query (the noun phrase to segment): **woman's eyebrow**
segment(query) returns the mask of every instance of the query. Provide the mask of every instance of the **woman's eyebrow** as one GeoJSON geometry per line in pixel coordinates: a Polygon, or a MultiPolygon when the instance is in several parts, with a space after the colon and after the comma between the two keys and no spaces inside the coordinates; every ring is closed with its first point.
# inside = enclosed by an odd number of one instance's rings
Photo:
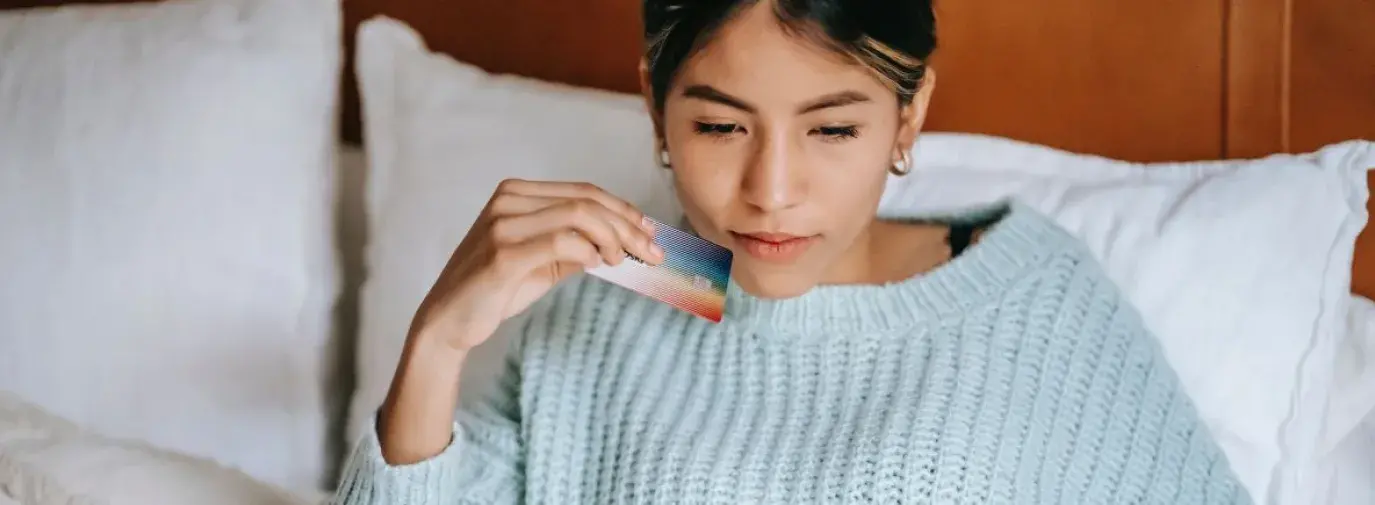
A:
{"type": "Polygon", "coordinates": [[[798,114],[804,114],[824,109],[844,106],[859,103],[867,102],[871,99],[862,93],[852,90],[846,90],[844,91],[827,94],[806,103],[798,109],[798,114]]]}
{"type": "MultiPolygon", "coordinates": [[[[682,95],[685,97],[703,100],[728,106],[749,113],[754,113],[757,109],[752,105],[741,99],[707,85],[692,85],[684,88],[682,95]]],[[[852,89],[824,95],[809,101],[798,108],[798,114],[804,114],[824,109],[838,107],[871,101],[868,96],[852,89]]]]}
{"type": "Polygon", "coordinates": [[[692,85],[686,87],[682,93],[683,97],[699,99],[724,105],[741,110],[748,113],[753,113],[757,110],[755,107],[738,98],[732,96],[710,86],[704,85],[692,85]]]}

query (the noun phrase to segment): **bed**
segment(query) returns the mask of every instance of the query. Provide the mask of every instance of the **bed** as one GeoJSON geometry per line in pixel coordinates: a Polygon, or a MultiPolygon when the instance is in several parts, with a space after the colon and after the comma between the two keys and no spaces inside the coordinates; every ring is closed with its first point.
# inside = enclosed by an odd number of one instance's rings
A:
{"type": "MultiPolygon", "coordinates": [[[[1363,0],[1158,1],[1051,0],[1040,2],[938,0],[937,5],[940,46],[932,65],[939,69],[941,82],[933,103],[927,130],[992,135],[1074,152],[1136,162],[1254,158],[1277,153],[1303,153],[1345,139],[1375,139],[1375,40],[1367,34],[1375,3],[1363,0]]],[[[363,21],[384,14],[414,27],[430,49],[490,71],[612,92],[637,91],[636,63],[641,42],[637,0],[554,2],[546,0],[349,0],[344,3],[345,70],[343,74],[339,141],[346,146],[346,158],[357,162],[365,145],[364,109],[354,68],[355,28],[363,21]]],[[[363,233],[347,223],[343,226],[344,304],[356,303],[363,276],[363,233]]],[[[1356,296],[1375,297],[1375,232],[1365,231],[1356,242],[1350,290],[1356,296]]],[[[1355,481],[1375,482],[1375,424],[1372,418],[1352,437],[1345,456],[1357,461],[1355,481]]],[[[347,169],[345,222],[362,222],[362,168],[347,169]]],[[[0,0],[0,9],[74,3],[61,0],[0,0]]],[[[356,330],[357,316],[345,314],[343,328],[356,330]]],[[[1358,338],[1375,348],[1375,337],[1358,338]]],[[[351,360],[353,352],[341,352],[342,359],[351,360]]],[[[1375,329],[1352,323],[1372,335],[1375,329]]],[[[84,3],[124,3],[108,0],[84,3]]]]}

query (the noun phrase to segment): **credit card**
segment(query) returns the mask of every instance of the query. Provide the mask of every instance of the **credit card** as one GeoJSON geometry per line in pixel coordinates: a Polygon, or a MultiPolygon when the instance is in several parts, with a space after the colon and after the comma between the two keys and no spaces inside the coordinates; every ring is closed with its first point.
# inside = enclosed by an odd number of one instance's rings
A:
{"type": "Polygon", "coordinates": [[[721,322],[724,313],[726,294],[733,257],[730,250],[692,234],[654,220],[655,230],[654,240],[665,252],[665,260],[658,265],[652,265],[630,255],[617,266],[604,265],[587,270],[588,273],[641,294],[658,300],[713,322],[721,322]]]}

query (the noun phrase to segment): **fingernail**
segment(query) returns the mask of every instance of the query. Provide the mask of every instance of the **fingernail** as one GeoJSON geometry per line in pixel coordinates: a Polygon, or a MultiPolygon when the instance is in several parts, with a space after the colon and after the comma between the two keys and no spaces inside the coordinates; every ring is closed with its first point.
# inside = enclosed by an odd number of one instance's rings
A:
{"type": "Polygon", "coordinates": [[[652,252],[656,257],[660,258],[664,258],[666,254],[662,247],[656,244],[650,243],[650,248],[652,252]]]}
{"type": "Polygon", "coordinates": [[[643,216],[641,222],[642,226],[648,231],[652,233],[655,228],[655,223],[647,216],[643,216]]]}

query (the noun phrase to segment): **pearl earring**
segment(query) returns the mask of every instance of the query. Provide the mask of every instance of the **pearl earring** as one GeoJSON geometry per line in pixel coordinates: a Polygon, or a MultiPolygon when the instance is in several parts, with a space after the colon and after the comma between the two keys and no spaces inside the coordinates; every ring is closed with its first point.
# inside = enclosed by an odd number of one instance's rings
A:
{"type": "Polygon", "coordinates": [[[661,167],[666,169],[671,168],[671,160],[667,149],[663,141],[656,142],[657,160],[656,160],[661,167]]]}
{"type": "Polygon", "coordinates": [[[889,171],[893,174],[899,176],[904,176],[911,172],[912,164],[910,153],[903,150],[898,160],[891,166],[889,171]]]}

